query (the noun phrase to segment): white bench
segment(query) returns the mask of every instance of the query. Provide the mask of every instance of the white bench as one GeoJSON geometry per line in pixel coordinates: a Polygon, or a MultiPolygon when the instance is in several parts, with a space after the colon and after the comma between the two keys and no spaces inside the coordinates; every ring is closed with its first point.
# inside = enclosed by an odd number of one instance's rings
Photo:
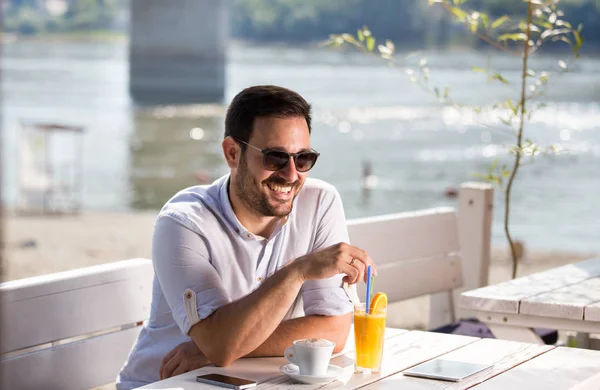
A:
{"type": "MultiPolygon", "coordinates": [[[[82,389],[98,387],[113,382],[139,332],[141,322],[149,317],[153,272],[151,260],[134,259],[20,280],[0,284],[2,340],[1,349],[2,389],[82,389]]],[[[461,286],[470,289],[486,285],[489,261],[492,191],[489,186],[466,184],[460,189],[458,214],[453,208],[442,208],[348,221],[351,242],[367,250],[378,265],[379,275],[374,289],[387,292],[392,302],[426,294],[442,293],[431,297],[429,327],[450,322],[453,310],[447,293],[461,286]]]]}
{"type": "MultiPolygon", "coordinates": [[[[378,273],[373,290],[387,292],[389,303],[398,303],[416,297],[429,296],[429,309],[423,303],[423,299],[414,302],[418,310],[429,310],[426,328],[430,329],[453,322],[455,318],[464,317],[472,313],[458,308],[454,303],[459,298],[460,292],[487,285],[490,259],[490,242],[493,204],[493,191],[490,185],[475,183],[464,183],[460,189],[457,209],[446,207],[348,221],[350,243],[367,251],[377,265],[378,273]]],[[[361,301],[365,300],[365,286],[362,282],[357,288],[361,301]]],[[[389,306],[388,320],[393,309],[401,314],[403,309],[402,304],[389,306]]]]}
{"type": "Polygon", "coordinates": [[[150,260],[134,259],[8,282],[0,284],[0,294],[2,307],[1,326],[1,351],[2,389],[86,389],[100,386],[113,382],[139,333],[141,322],[149,317],[153,268],[150,260]]]}

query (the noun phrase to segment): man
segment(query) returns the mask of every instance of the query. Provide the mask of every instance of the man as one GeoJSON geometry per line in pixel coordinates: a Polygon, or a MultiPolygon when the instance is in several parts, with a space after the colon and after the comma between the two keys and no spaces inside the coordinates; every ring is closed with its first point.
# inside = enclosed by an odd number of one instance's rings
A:
{"type": "Polygon", "coordinates": [[[325,338],[336,343],[336,352],[343,348],[349,332],[353,308],[351,295],[355,296],[354,284],[366,278],[365,268],[373,263],[365,251],[347,244],[348,236],[342,203],[336,189],[323,181],[305,178],[320,156],[310,146],[311,106],[295,92],[277,86],[256,86],[245,89],[234,98],[227,111],[222,149],[231,173],[207,186],[197,186],[182,191],[167,202],[157,217],[153,238],[153,261],[155,274],[150,318],[144,325],[138,339],[117,379],[117,389],[129,389],[211,364],[226,366],[240,357],[281,356],[293,340],[311,337],[325,338]]]}

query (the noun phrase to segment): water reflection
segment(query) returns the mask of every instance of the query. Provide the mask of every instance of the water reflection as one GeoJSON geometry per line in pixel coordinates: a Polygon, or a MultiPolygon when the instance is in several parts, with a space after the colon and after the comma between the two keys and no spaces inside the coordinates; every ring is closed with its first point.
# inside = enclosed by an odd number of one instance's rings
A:
{"type": "Polygon", "coordinates": [[[223,136],[223,119],[218,116],[199,116],[189,115],[181,116],[175,112],[171,115],[160,115],[155,111],[138,110],[135,115],[130,142],[130,207],[137,209],[160,208],[176,191],[190,186],[209,183],[224,173],[226,168],[220,147],[223,136]]]}

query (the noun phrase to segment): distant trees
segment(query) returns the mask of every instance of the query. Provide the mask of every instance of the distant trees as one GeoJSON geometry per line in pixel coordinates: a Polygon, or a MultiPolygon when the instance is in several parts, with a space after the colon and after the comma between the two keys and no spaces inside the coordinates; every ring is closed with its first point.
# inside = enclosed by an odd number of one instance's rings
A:
{"type": "Polygon", "coordinates": [[[65,7],[53,7],[45,2],[37,0],[9,0],[4,15],[4,23],[5,31],[17,33],[23,35],[32,35],[44,33],[101,30],[108,30],[123,29],[126,23],[119,24],[119,16],[128,10],[128,0],[70,0],[65,3],[65,7]]]}
{"type": "MultiPolygon", "coordinates": [[[[374,35],[387,37],[395,41],[398,46],[418,47],[452,45],[455,34],[461,34],[460,29],[451,22],[447,14],[428,11],[428,0],[253,0],[232,0],[231,17],[232,36],[250,40],[300,42],[321,40],[330,34],[354,31],[364,25],[369,26],[374,35]]],[[[575,26],[581,23],[585,25],[582,35],[586,41],[588,47],[600,44],[600,0],[563,0],[561,4],[565,14],[565,19],[575,26]]],[[[492,16],[511,15],[522,15],[527,9],[527,3],[522,0],[470,0],[468,5],[492,16]]],[[[463,34],[458,41],[466,42],[463,34]]],[[[478,45],[477,40],[472,40],[474,45],[478,45]]]]}
{"type": "MultiPolygon", "coordinates": [[[[384,36],[394,40],[398,46],[411,47],[441,47],[452,45],[454,41],[479,45],[477,40],[466,41],[465,36],[446,14],[428,10],[428,0],[230,0],[231,37],[264,42],[272,41],[293,42],[320,41],[332,33],[341,33],[345,31],[354,31],[364,25],[369,25],[375,36],[384,36]]],[[[42,0],[5,0],[4,31],[26,34],[98,30],[110,30],[127,31],[129,0],[67,0],[65,9],[61,12],[47,8],[50,3],[42,0]]],[[[561,4],[567,20],[573,25],[583,24],[587,27],[582,32],[588,48],[600,45],[600,0],[563,0],[561,4]]],[[[469,5],[492,16],[509,15],[522,15],[526,8],[526,3],[521,0],[469,0],[469,5]]],[[[172,0],[175,7],[178,1],[172,0]]]]}

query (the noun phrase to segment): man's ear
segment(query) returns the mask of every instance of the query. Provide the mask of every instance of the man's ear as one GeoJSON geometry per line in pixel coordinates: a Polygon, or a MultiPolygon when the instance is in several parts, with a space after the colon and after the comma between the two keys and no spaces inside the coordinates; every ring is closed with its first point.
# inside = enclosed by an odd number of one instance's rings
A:
{"type": "Polygon", "coordinates": [[[236,169],[239,164],[241,156],[241,148],[239,144],[232,137],[228,136],[223,140],[222,145],[224,156],[228,165],[232,169],[236,169]]]}

